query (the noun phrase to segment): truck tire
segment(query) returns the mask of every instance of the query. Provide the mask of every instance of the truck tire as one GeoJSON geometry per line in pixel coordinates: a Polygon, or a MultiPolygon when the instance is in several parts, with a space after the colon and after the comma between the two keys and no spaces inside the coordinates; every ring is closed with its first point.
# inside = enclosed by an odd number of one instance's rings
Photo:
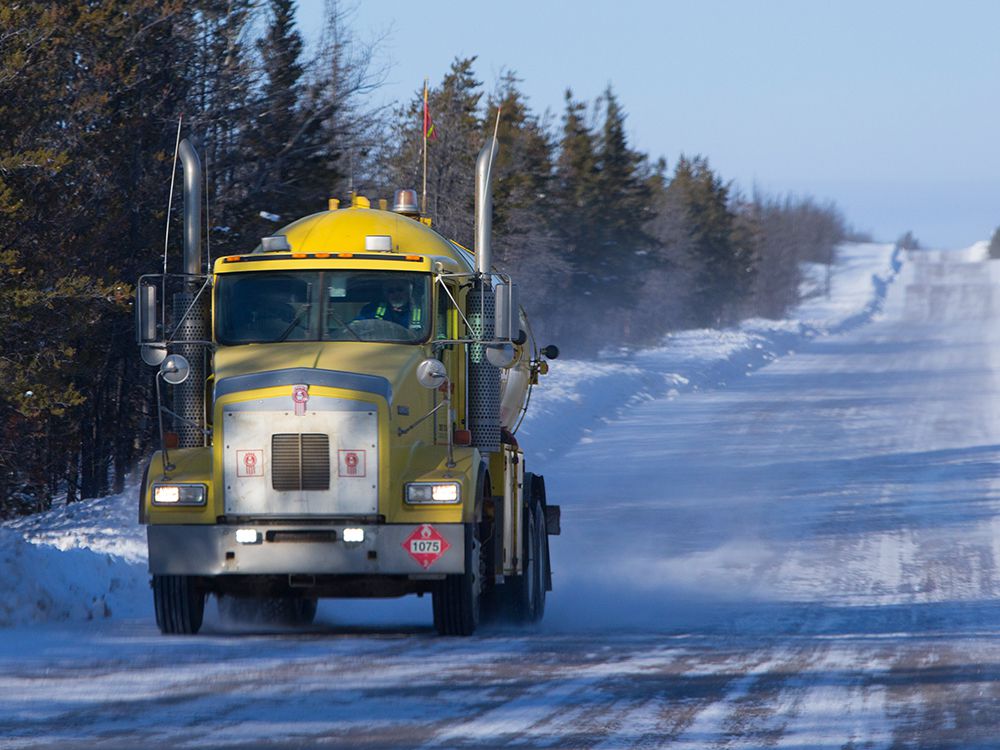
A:
{"type": "Polygon", "coordinates": [[[465,573],[446,576],[445,580],[439,582],[432,595],[434,625],[439,635],[452,636],[470,636],[479,624],[480,616],[482,585],[481,556],[476,524],[465,524],[465,573]]]}
{"type": "Polygon", "coordinates": [[[510,578],[503,588],[509,588],[506,611],[515,622],[524,624],[537,622],[543,617],[545,605],[545,583],[547,579],[545,547],[545,519],[541,504],[529,498],[524,511],[524,527],[522,576],[510,578]]]}
{"type": "Polygon", "coordinates": [[[548,546],[546,517],[543,505],[537,499],[534,503],[533,514],[537,520],[536,529],[536,555],[537,563],[535,567],[536,571],[536,601],[534,609],[532,622],[540,622],[544,616],[546,601],[546,593],[549,587],[550,574],[549,569],[548,546]]]}
{"type": "Polygon", "coordinates": [[[162,634],[196,634],[202,625],[205,605],[205,593],[197,587],[193,579],[188,576],[166,575],[154,575],[152,581],[156,622],[162,634]]]}

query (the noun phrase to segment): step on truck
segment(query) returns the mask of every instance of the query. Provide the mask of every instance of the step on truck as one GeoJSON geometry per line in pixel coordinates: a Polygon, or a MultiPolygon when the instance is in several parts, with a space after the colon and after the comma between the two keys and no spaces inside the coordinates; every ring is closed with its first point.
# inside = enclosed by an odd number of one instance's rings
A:
{"type": "Polygon", "coordinates": [[[392,207],[352,195],[349,207],[330,199],[329,209],[292,222],[245,254],[221,257],[207,270],[201,256],[201,166],[196,150],[185,139],[179,149],[184,178],[184,251],[182,272],[144,275],[136,286],[137,336],[144,362],[159,368],[155,378],[161,447],[148,461],[140,490],[139,519],[147,528],[149,566],[157,626],[164,634],[195,634],[202,625],[207,598],[215,596],[223,619],[294,625],[312,622],[319,598],[432,595],[434,628],[442,635],[470,635],[486,616],[528,623],[540,620],[553,581],[548,536],[559,533],[560,509],[547,501],[544,477],[525,471],[525,457],[514,435],[527,405],[529,391],[559,352],[552,346],[538,349],[511,278],[492,269],[490,248],[492,199],[489,173],[498,148],[491,138],[476,160],[475,252],[439,235],[419,211],[414,190],[399,190],[392,207]]]}

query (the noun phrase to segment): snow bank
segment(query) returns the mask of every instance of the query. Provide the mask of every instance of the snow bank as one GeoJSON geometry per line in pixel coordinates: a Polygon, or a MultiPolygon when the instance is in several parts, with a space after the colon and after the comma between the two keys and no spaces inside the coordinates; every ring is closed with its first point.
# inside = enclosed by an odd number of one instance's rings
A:
{"type": "Polygon", "coordinates": [[[136,517],[136,486],[121,494],[57,507],[48,512],[19,519],[0,527],[0,626],[22,625],[54,620],[87,620],[116,616],[137,617],[149,615],[151,608],[146,571],[146,551],[145,534],[136,517]]]}

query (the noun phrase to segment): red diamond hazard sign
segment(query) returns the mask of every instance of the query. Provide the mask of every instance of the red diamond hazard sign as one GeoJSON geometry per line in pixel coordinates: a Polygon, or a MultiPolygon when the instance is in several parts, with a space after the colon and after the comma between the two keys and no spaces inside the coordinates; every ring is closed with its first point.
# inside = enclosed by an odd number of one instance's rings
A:
{"type": "Polygon", "coordinates": [[[426,570],[450,548],[449,543],[429,524],[423,524],[414,531],[403,543],[403,548],[426,570]]]}

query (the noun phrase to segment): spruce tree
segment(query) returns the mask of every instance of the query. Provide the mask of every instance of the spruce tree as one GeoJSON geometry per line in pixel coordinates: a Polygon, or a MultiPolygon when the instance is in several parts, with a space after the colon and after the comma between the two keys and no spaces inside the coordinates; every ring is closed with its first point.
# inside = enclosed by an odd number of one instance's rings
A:
{"type": "Polygon", "coordinates": [[[745,235],[737,233],[736,218],[729,205],[729,186],[712,170],[704,157],[680,157],[667,191],[675,195],[684,208],[695,272],[696,303],[693,317],[697,325],[712,326],[733,324],[737,319],[742,306],[752,292],[756,261],[753,247],[745,235]]]}
{"type": "MultiPolygon", "coordinates": [[[[474,238],[474,171],[476,158],[482,146],[483,122],[479,108],[482,93],[473,71],[474,58],[455,58],[440,85],[429,89],[429,108],[435,128],[435,137],[427,142],[427,210],[436,230],[471,249],[474,238]]],[[[385,140],[388,146],[380,155],[386,166],[380,180],[386,192],[399,188],[415,188],[420,194],[422,185],[423,91],[418,89],[408,104],[396,108],[391,133],[385,140]]]]}
{"type": "Polygon", "coordinates": [[[560,310],[559,300],[567,294],[571,278],[570,265],[553,227],[557,212],[553,202],[555,145],[544,123],[531,112],[518,86],[519,80],[513,72],[508,71],[502,76],[497,89],[490,99],[484,124],[483,141],[494,132],[498,108],[501,114],[497,131],[500,149],[494,169],[494,189],[493,240],[494,262],[501,270],[511,273],[532,313],[536,336],[548,336],[548,319],[560,310]]]}

